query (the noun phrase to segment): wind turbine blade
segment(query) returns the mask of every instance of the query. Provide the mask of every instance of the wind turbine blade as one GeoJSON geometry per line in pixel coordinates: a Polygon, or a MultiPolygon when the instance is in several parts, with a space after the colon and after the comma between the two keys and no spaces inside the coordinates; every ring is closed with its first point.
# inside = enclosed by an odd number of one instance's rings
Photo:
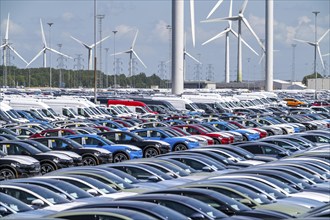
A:
{"type": "Polygon", "coordinates": [[[239,12],[240,13],[242,13],[243,14],[246,8],[248,1],[249,0],[245,0],[243,3],[243,4],[239,12]]]}
{"type": "Polygon", "coordinates": [[[0,47],[1,48],[5,47],[7,44],[2,44],[0,47]]]}
{"type": "Polygon", "coordinates": [[[219,0],[216,4],[212,9],[206,18],[207,19],[210,17],[221,4],[223,1],[224,0],[219,0]]]}
{"type": "Polygon", "coordinates": [[[47,45],[44,32],[41,18],[40,20],[41,30],[42,40],[45,47],[47,47],[47,45]]]}
{"type": "Polygon", "coordinates": [[[10,15],[8,12],[7,24],[5,36],[5,41],[7,42],[9,38],[8,34],[9,36],[9,23],[10,15]]]}
{"type": "MultiPolygon", "coordinates": [[[[228,18],[229,17],[232,17],[232,0],[230,0],[229,14],[228,18]]],[[[229,28],[233,27],[232,26],[232,21],[229,20],[228,22],[229,24],[229,28]]]]}
{"type": "Polygon", "coordinates": [[[196,62],[200,64],[202,64],[202,63],[191,55],[187,52],[185,50],[185,55],[187,55],[188,56],[196,62]]]}
{"type": "Polygon", "coordinates": [[[126,50],[128,51],[123,51],[115,53],[116,54],[111,54],[111,56],[124,54],[125,53],[131,53],[131,50],[126,50]]]}
{"type": "Polygon", "coordinates": [[[328,54],[321,55],[324,56],[329,56],[330,54],[329,52],[328,54]]]}
{"type": "Polygon", "coordinates": [[[201,21],[201,23],[207,23],[218,22],[227,21],[225,20],[231,21],[235,21],[239,19],[239,17],[237,16],[231,16],[233,17],[228,17],[220,18],[205,20],[201,21]]]}
{"type": "Polygon", "coordinates": [[[132,52],[135,56],[142,64],[146,69],[147,67],[139,57],[135,51],[133,49],[132,52]]]}
{"type": "Polygon", "coordinates": [[[135,36],[132,43],[131,48],[134,48],[136,41],[139,30],[137,29],[135,36]]]}
{"type": "MultiPolygon", "coordinates": [[[[241,36],[241,40],[243,43],[244,44],[254,53],[258,56],[260,55],[248,44],[247,43],[241,36]]],[[[237,38],[238,38],[238,34],[233,30],[231,28],[231,33],[235,35],[236,37],[237,38]]]]}
{"type": "Polygon", "coordinates": [[[90,49],[92,48],[83,42],[77,39],[72,36],[70,36],[72,39],[86,47],[86,48],[90,49]]]}
{"type": "Polygon", "coordinates": [[[191,25],[192,39],[193,47],[195,47],[195,17],[194,0],[190,0],[190,9],[191,21],[191,25]]]}
{"type": "Polygon", "coordinates": [[[227,29],[225,30],[211,38],[203,43],[201,44],[204,45],[210,42],[219,38],[229,31],[231,30],[229,29],[227,29]]]}
{"type": "Polygon", "coordinates": [[[265,56],[265,53],[263,53],[258,63],[259,64],[261,64],[262,61],[265,56]]]}
{"type": "Polygon", "coordinates": [[[244,23],[256,39],[263,50],[265,51],[265,48],[263,44],[260,40],[259,38],[253,30],[246,18],[243,17],[242,19],[244,23]]]}
{"type": "Polygon", "coordinates": [[[15,49],[9,45],[8,46],[10,49],[11,50],[24,62],[27,64],[29,63],[15,50],[15,49]]]}
{"type": "Polygon", "coordinates": [[[29,63],[25,66],[27,67],[32,63],[41,55],[42,55],[42,54],[46,49],[47,48],[43,48],[29,63]]]}
{"type": "Polygon", "coordinates": [[[320,48],[321,47],[317,46],[317,50],[320,58],[320,60],[324,71],[325,68],[323,60],[321,53],[320,48]]]}
{"type": "Polygon", "coordinates": [[[319,44],[320,40],[321,42],[323,38],[329,33],[330,29],[328,29],[322,36],[318,41],[319,44]]]}
{"type": "Polygon", "coordinates": [[[97,42],[96,43],[95,45],[93,44],[89,47],[92,48],[96,45],[97,45],[110,37],[110,35],[106,37],[97,42]]]}
{"type": "Polygon", "coordinates": [[[54,49],[46,47],[48,48],[45,48],[53,52],[65,57],[70,59],[74,59],[72,57],[62,53],[54,49]]]}
{"type": "Polygon", "coordinates": [[[313,46],[317,45],[314,43],[316,42],[304,41],[306,40],[293,39],[294,40],[300,42],[309,44],[313,46]]]}

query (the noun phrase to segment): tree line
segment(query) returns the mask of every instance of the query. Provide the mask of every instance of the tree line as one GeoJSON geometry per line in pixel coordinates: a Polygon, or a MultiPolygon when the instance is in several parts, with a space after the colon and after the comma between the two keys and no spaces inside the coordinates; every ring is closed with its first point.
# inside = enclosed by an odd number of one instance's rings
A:
{"type": "MultiPolygon", "coordinates": [[[[93,88],[95,80],[94,75],[94,70],[77,70],[59,69],[51,68],[31,68],[21,69],[14,66],[10,66],[4,67],[3,64],[0,68],[0,83],[1,87],[5,86],[5,77],[7,74],[7,87],[49,87],[50,83],[52,87],[65,88],[76,88],[80,87],[87,88],[93,88]],[[50,75],[52,75],[51,82],[50,82],[50,75]]],[[[116,79],[116,88],[127,88],[131,87],[138,88],[149,88],[155,85],[165,89],[167,82],[155,74],[148,76],[142,72],[136,75],[127,77],[125,74],[113,75],[107,75],[100,71],[96,71],[97,87],[100,88],[106,88],[113,87],[116,79]]]]}

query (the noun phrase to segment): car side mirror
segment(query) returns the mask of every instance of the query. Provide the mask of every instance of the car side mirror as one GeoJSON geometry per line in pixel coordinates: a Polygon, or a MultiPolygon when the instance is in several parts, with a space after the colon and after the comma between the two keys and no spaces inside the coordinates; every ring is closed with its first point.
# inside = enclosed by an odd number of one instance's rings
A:
{"type": "Polygon", "coordinates": [[[195,213],[193,214],[189,217],[193,220],[204,220],[205,218],[205,216],[203,214],[199,213],[195,213]]]}
{"type": "Polygon", "coordinates": [[[287,152],[282,152],[282,151],[278,153],[278,156],[282,157],[289,156],[289,153],[287,152]]]}
{"type": "Polygon", "coordinates": [[[94,189],[88,189],[87,192],[93,196],[98,196],[99,193],[94,189]]]}
{"type": "Polygon", "coordinates": [[[43,201],[40,199],[36,199],[32,201],[31,204],[31,205],[37,209],[42,208],[44,205],[44,201],[43,201]]]}
{"type": "Polygon", "coordinates": [[[6,215],[10,213],[7,209],[8,208],[2,207],[0,207],[0,217],[6,216],[6,215]]]}
{"type": "Polygon", "coordinates": [[[149,178],[148,176],[148,181],[153,182],[158,182],[161,180],[156,176],[150,176],[149,178]]]}
{"type": "Polygon", "coordinates": [[[250,207],[253,206],[252,202],[248,199],[240,199],[239,202],[241,202],[241,203],[250,207]]]}
{"type": "Polygon", "coordinates": [[[67,150],[72,150],[74,148],[72,146],[68,145],[64,148],[67,150]]]}
{"type": "Polygon", "coordinates": [[[23,150],[21,154],[26,156],[30,156],[31,155],[28,151],[24,150],[23,150]]]}
{"type": "Polygon", "coordinates": [[[213,172],[212,168],[208,166],[204,166],[202,169],[203,172],[213,172]]]}

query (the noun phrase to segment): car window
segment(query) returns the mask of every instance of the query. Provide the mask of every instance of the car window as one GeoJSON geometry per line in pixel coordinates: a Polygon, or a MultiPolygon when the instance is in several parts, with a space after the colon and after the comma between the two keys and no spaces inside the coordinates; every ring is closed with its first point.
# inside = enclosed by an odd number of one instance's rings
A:
{"type": "Polygon", "coordinates": [[[278,154],[279,152],[280,151],[276,149],[271,147],[265,146],[262,148],[264,149],[264,153],[267,154],[278,154]]]}
{"type": "Polygon", "coordinates": [[[46,132],[45,136],[47,137],[58,136],[58,132],[56,131],[52,131],[54,132],[46,132]]]}
{"type": "MultiPolygon", "coordinates": [[[[30,194],[30,193],[20,190],[8,188],[0,188],[0,191],[4,193],[17,199],[26,204],[31,205],[32,201],[38,198],[33,195],[30,194]]],[[[47,206],[46,204],[45,206],[47,206]]]]}
{"type": "Polygon", "coordinates": [[[195,210],[186,206],[175,202],[169,201],[160,200],[155,202],[160,205],[165,206],[171,209],[181,213],[182,214],[188,217],[192,215],[197,212],[195,210]]]}
{"type": "Polygon", "coordinates": [[[242,148],[254,154],[262,154],[263,152],[260,146],[251,146],[253,147],[249,146],[243,146],[240,148],[242,148]]]}

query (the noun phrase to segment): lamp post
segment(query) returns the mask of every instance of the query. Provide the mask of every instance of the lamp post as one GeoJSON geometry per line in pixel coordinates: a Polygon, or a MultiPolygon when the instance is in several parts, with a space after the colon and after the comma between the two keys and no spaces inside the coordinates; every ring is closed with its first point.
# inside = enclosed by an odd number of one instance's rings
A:
{"type": "Polygon", "coordinates": [[[114,64],[113,62],[114,66],[114,89],[116,89],[116,83],[117,85],[116,78],[116,51],[115,44],[116,46],[115,42],[116,44],[115,38],[117,32],[119,32],[115,30],[113,31],[114,35],[114,64]]]}
{"type": "Polygon", "coordinates": [[[295,80],[295,48],[297,45],[295,44],[293,44],[291,45],[293,50],[292,51],[292,74],[291,85],[293,85],[295,80]]]}
{"type": "MultiPolygon", "coordinates": [[[[50,54],[50,65],[49,72],[50,76],[49,83],[50,89],[52,86],[52,71],[51,67],[52,69],[52,65],[51,52],[50,54]]],[[[53,24],[54,23],[51,22],[47,23],[49,26],[49,46],[51,49],[51,27],[53,24]]]]}
{"type": "Polygon", "coordinates": [[[316,47],[317,43],[317,14],[321,12],[315,11],[313,12],[311,13],[314,13],[315,17],[315,39],[314,54],[314,66],[315,82],[315,101],[317,98],[317,79],[316,64],[316,63],[317,45],[316,47]]]}

